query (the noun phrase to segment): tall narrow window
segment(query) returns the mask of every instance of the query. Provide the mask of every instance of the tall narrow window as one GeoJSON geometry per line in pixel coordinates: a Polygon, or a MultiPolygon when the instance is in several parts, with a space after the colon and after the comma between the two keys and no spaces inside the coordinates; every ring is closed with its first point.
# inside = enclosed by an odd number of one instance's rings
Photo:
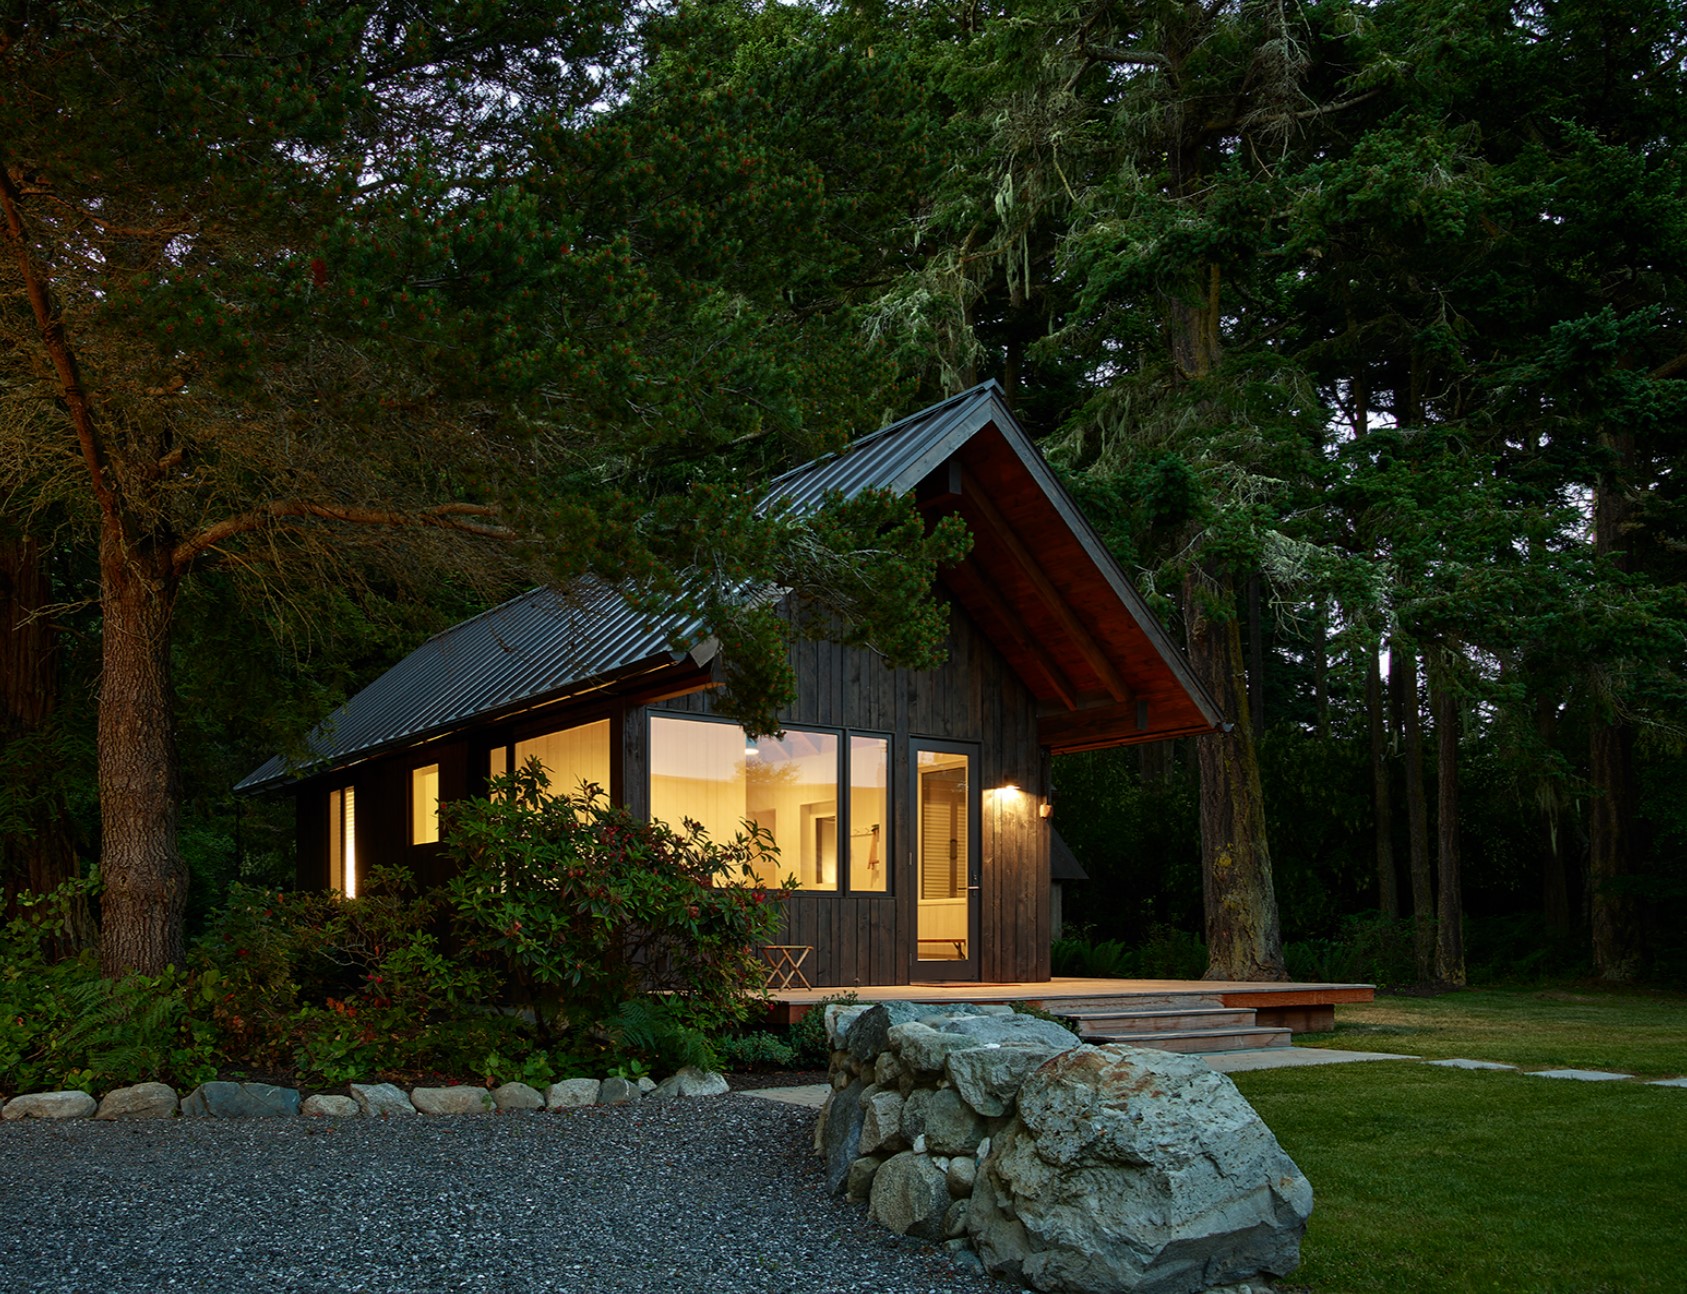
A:
{"type": "Polygon", "coordinates": [[[883,892],[888,890],[889,861],[888,840],[889,821],[888,790],[889,742],[883,737],[851,736],[849,759],[849,886],[852,891],[883,892]]]}
{"type": "Polygon", "coordinates": [[[966,755],[920,749],[917,755],[917,871],[918,875],[917,930],[920,960],[967,960],[970,916],[968,882],[970,858],[969,819],[969,760],[966,755]]]}
{"type": "Polygon", "coordinates": [[[352,786],[329,791],[329,888],[341,892],[348,898],[357,898],[358,886],[355,819],[355,791],[352,786]]]}
{"type": "Polygon", "coordinates": [[[412,770],[411,795],[411,844],[416,845],[437,843],[439,839],[439,764],[433,764],[412,770]]]}

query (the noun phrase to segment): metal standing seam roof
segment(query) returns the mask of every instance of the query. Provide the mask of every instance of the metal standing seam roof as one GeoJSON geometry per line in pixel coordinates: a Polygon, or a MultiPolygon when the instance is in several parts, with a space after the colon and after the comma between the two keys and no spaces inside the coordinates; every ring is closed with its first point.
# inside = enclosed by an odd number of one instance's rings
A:
{"type": "Polygon", "coordinates": [[[548,588],[537,588],[441,632],[351,698],[309,735],[309,758],[302,769],[276,755],[236,785],[237,793],[261,790],[399,744],[438,734],[475,717],[582,690],[610,675],[648,661],[654,666],[675,663],[690,655],[701,663],[708,654],[701,645],[690,652],[671,649],[674,641],[696,642],[703,626],[692,618],[653,624],[633,609],[616,588],[593,579],[564,594],[548,588]]]}
{"type": "MultiPolygon", "coordinates": [[[[702,664],[713,645],[675,651],[670,644],[701,640],[701,622],[677,618],[655,625],[629,606],[620,590],[593,579],[566,594],[540,587],[442,632],[346,702],[308,737],[309,758],[303,770],[275,756],[240,782],[235,791],[261,790],[395,746],[434,736],[477,717],[573,694],[642,663],[673,664],[689,655],[702,664]]],[[[1035,481],[1047,493],[1168,664],[1205,710],[1212,706],[1181,656],[1011,415],[996,381],[989,381],[854,441],[846,448],[774,478],[761,506],[800,514],[816,510],[833,491],[848,499],[872,488],[906,494],[987,425],[996,424],[1035,481]]]]}

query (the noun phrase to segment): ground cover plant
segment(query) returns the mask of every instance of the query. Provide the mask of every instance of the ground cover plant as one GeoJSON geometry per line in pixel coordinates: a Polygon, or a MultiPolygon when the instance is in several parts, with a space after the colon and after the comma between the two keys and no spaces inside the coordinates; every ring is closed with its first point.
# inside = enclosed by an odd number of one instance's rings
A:
{"type": "Polygon", "coordinates": [[[93,950],[55,961],[52,944],[88,882],[75,883],[26,908],[0,931],[0,1084],[11,1092],[72,1087],[95,1091],[150,1078],[188,1087],[219,1074],[268,1077],[311,1085],[437,1075],[459,1080],[546,1082],[573,1075],[631,1074],[718,1062],[714,1039],[746,1022],[759,1000],[763,970],[752,950],[773,936],[781,892],[738,883],[765,843],[752,836],[716,843],[698,829],[642,823],[590,791],[552,797],[536,769],[494,782],[489,798],[452,805],[444,834],[460,868],[447,886],[419,892],[405,871],[372,869],[358,898],[234,885],[181,966],[158,975],[103,979],[93,950]]]}
{"type": "Polygon", "coordinates": [[[1680,1200],[1687,1189],[1687,1128],[1681,1091],[1630,1083],[1583,1084],[1504,1072],[1454,1071],[1403,1061],[1240,1073],[1233,1078],[1314,1185],[1317,1202],[1302,1249],[1303,1264],[1289,1283],[1324,1294],[1441,1294],[1446,1291],[1534,1291],[1543,1294],[1634,1294],[1679,1289],[1681,1281],[1680,1200]]]}

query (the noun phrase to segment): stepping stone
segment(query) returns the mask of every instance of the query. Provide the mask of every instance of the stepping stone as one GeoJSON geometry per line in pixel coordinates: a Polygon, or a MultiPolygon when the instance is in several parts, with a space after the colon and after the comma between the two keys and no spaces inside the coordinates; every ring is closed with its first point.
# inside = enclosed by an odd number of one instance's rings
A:
{"type": "Polygon", "coordinates": [[[1451,1058],[1426,1062],[1435,1066],[1469,1070],[1516,1070],[1516,1066],[1508,1064],[1461,1058],[1451,1058]]]}
{"type": "Polygon", "coordinates": [[[1632,1075],[1623,1073],[1575,1069],[1557,1069],[1559,1070],[1532,1071],[1533,1076],[1589,1082],[1619,1081],[1631,1079],[1632,1075]]]}
{"type": "Polygon", "coordinates": [[[1647,1085],[1671,1087],[1683,1088],[1687,1088],[1687,1077],[1679,1077],[1665,1080],[1650,1080],[1647,1085]]]}

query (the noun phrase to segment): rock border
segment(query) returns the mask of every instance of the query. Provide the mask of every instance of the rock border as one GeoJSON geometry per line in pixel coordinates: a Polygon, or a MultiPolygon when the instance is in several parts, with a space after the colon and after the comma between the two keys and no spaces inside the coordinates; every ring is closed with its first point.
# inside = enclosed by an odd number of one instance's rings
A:
{"type": "Polygon", "coordinates": [[[408,1091],[390,1083],[348,1083],[349,1094],[318,1093],[302,1098],[298,1089],[255,1082],[214,1081],[201,1084],[183,1096],[162,1082],[145,1082],[112,1089],[99,1100],[79,1089],[20,1094],[0,1104],[0,1121],[13,1122],[27,1119],[125,1121],[183,1118],[324,1118],[428,1116],[441,1117],[535,1113],[667,1099],[721,1096],[731,1091],[723,1075],[688,1066],[659,1083],[648,1077],[571,1078],[551,1084],[545,1092],[515,1080],[492,1088],[470,1084],[414,1087],[408,1091]]]}

